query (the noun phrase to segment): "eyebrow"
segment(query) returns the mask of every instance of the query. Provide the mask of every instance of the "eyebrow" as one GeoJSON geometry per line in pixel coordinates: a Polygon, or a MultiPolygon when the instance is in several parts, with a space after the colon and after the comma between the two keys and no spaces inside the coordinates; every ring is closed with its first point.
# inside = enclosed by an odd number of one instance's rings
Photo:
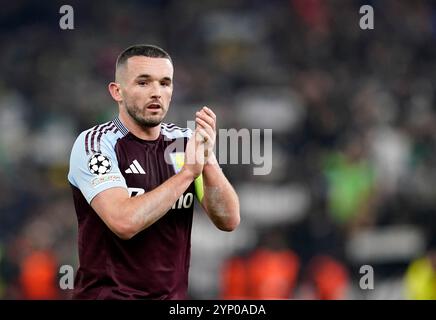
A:
{"type": "MultiPolygon", "coordinates": [[[[147,74],[141,74],[137,76],[136,79],[140,79],[143,78],[147,79],[151,78],[151,76],[147,74]]],[[[161,80],[170,81],[171,83],[172,79],[169,77],[162,77],[164,78],[160,79],[161,80]]]]}

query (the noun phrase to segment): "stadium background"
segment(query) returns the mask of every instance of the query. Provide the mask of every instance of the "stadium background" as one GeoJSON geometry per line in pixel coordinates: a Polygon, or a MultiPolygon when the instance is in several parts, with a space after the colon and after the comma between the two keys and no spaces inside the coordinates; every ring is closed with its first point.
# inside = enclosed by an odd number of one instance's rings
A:
{"type": "Polygon", "coordinates": [[[436,198],[435,106],[436,6],[434,1],[383,0],[379,1],[328,0],[207,1],[91,1],[15,1],[2,3],[0,18],[0,299],[68,298],[71,292],[58,290],[59,266],[67,264],[77,268],[76,219],[66,175],[71,146],[78,132],[116,116],[117,108],[107,92],[106,85],[112,78],[115,58],[122,49],[134,43],[155,43],[169,51],[175,62],[175,91],[168,119],[182,125],[193,118],[194,110],[204,105],[212,106],[217,114],[220,128],[273,129],[272,173],[265,176],[253,176],[252,165],[222,165],[240,195],[242,222],[237,231],[229,234],[216,230],[202,212],[196,210],[192,238],[192,255],[190,279],[190,297],[194,299],[224,298],[363,299],[395,299],[436,298],[434,239],[436,198]],[[375,30],[360,30],[359,6],[371,4],[375,12],[375,30]],[[69,3],[74,9],[74,30],[60,30],[59,7],[69,3]],[[374,290],[364,290],[359,287],[361,265],[371,265],[374,270],[374,290]]]}

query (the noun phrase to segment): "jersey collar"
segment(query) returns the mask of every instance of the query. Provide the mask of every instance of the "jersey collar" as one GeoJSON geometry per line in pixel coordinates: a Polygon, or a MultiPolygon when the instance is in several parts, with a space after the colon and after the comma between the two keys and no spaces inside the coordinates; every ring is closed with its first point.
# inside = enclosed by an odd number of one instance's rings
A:
{"type": "Polygon", "coordinates": [[[124,125],[119,118],[120,117],[116,117],[113,121],[113,122],[120,132],[125,136],[129,133],[129,131],[124,125]]]}

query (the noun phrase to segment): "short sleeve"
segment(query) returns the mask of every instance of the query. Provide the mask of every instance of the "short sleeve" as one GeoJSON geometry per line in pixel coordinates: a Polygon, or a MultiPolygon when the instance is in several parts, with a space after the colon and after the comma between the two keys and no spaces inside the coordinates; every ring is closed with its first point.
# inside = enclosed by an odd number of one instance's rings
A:
{"type": "Polygon", "coordinates": [[[71,154],[68,178],[69,182],[80,190],[89,204],[96,195],[105,190],[115,187],[127,188],[126,182],[119,169],[117,158],[114,149],[109,142],[102,138],[99,152],[95,153],[91,153],[87,152],[85,143],[86,131],[81,133],[74,143],[71,154]]]}

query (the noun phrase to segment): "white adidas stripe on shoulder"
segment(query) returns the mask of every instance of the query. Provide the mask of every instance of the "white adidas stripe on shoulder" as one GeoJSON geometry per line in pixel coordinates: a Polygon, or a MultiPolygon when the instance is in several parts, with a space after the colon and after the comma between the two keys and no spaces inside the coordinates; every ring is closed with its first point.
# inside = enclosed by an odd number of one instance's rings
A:
{"type": "Polygon", "coordinates": [[[175,124],[169,123],[162,123],[161,126],[161,131],[163,135],[170,139],[182,138],[187,137],[185,138],[190,138],[192,135],[192,130],[189,128],[183,128],[173,125],[175,124]]]}

